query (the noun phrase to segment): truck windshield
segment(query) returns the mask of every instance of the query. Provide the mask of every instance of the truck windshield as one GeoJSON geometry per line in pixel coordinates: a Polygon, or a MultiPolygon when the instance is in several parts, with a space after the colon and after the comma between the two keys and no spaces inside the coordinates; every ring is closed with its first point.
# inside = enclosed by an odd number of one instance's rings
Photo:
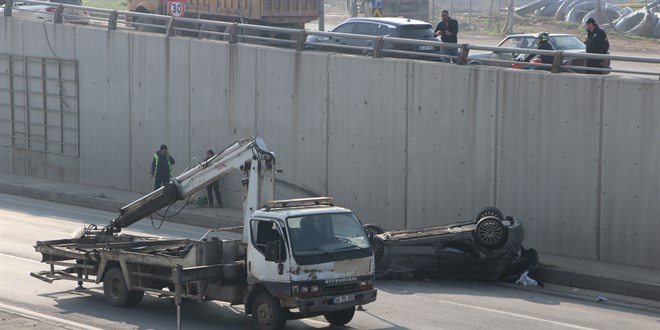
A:
{"type": "MultiPolygon", "coordinates": [[[[302,264],[308,263],[300,260],[306,260],[312,262],[308,257],[317,256],[324,260],[339,260],[354,257],[357,252],[361,257],[372,253],[368,240],[360,222],[353,213],[326,213],[287,218],[288,230],[291,238],[292,252],[297,261],[302,264]]],[[[322,262],[317,258],[311,258],[316,262],[322,262]]]]}

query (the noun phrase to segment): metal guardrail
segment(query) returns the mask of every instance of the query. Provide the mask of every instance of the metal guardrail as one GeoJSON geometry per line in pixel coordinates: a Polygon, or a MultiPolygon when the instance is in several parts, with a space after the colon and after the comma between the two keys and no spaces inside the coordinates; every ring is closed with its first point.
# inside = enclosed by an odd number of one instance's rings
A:
{"type": "MultiPolygon", "coordinates": [[[[517,54],[527,54],[553,56],[553,64],[525,63],[526,66],[544,69],[554,73],[591,70],[606,73],[612,72],[656,76],[660,79],[660,58],[582,53],[566,53],[562,51],[551,51],[523,48],[512,48],[463,44],[451,44],[438,41],[409,39],[381,36],[350,34],[275,27],[258,25],[168,16],[136,12],[122,11],[29,0],[21,0],[20,3],[50,6],[57,9],[53,14],[53,23],[63,23],[62,17],[73,14],[64,14],[63,10],[68,8],[83,10],[90,15],[89,25],[106,26],[108,30],[127,29],[164,34],[168,36],[186,36],[219,40],[231,43],[255,43],[273,46],[294,48],[300,51],[307,50],[330,50],[367,55],[375,58],[388,57],[400,57],[438,61],[449,60],[459,65],[471,65],[470,51],[476,51],[517,54]],[[563,61],[568,58],[577,59],[597,59],[650,64],[656,71],[625,70],[613,68],[589,68],[582,66],[565,65],[563,61]],[[331,44],[327,43],[307,42],[307,36],[315,36],[364,41],[366,46],[347,45],[340,43],[331,44]],[[403,45],[412,46],[430,46],[438,50],[434,52],[394,49],[403,45]],[[458,49],[458,56],[445,55],[440,52],[441,48],[458,49]]],[[[509,65],[522,62],[488,58],[479,58],[479,62],[509,65]]],[[[16,0],[8,0],[4,12],[4,16],[12,16],[12,11],[21,10],[19,6],[13,6],[16,0]]]]}

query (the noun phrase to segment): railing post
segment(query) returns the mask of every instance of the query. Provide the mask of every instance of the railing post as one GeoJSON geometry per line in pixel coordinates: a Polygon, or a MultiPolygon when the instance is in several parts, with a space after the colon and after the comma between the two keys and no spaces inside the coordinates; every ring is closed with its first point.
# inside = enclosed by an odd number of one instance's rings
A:
{"type": "Polygon", "coordinates": [[[552,65],[551,69],[551,73],[559,73],[561,72],[561,68],[563,61],[563,51],[557,51],[554,56],[552,65]]]}
{"type": "Polygon", "coordinates": [[[118,13],[117,9],[110,14],[108,24],[108,29],[111,30],[116,30],[117,26],[118,13]]]}
{"type": "Polygon", "coordinates": [[[62,15],[64,7],[61,3],[57,8],[54,14],[54,23],[58,23],[58,24],[63,22],[63,17],[62,15]]]}
{"type": "Polygon", "coordinates": [[[460,51],[456,64],[460,65],[464,65],[467,64],[467,58],[469,53],[469,49],[467,44],[461,44],[460,51]]]}
{"type": "Polygon", "coordinates": [[[165,33],[168,36],[172,36],[174,35],[174,31],[172,27],[173,27],[174,19],[176,17],[172,16],[171,16],[168,22],[165,33]]]}
{"type": "Polygon", "coordinates": [[[4,16],[8,17],[13,15],[12,14],[13,0],[8,0],[6,3],[4,11],[4,16]]]}
{"type": "Polygon", "coordinates": [[[382,49],[384,42],[384,38],[383,36],[379,36],[375,41],[373,48],[373,57],[376,58],[383,58],[382,49]]]}
{"type": "Polygon", "coordinates": [[[303,29],[299,35],[298,34],[297,46],[297,50],[300,51],[304,50],[307,34],[307,29],[303,29]]]}
{"type": "Polygon", "coordinates": [[[229,40],[227,41],[231,44],[232,43],[236,43],[238,42],[236,34],[238,29],[238,23],[233,23],[231,27],[228,29],[230,29],[228,37],[229,40]]]}

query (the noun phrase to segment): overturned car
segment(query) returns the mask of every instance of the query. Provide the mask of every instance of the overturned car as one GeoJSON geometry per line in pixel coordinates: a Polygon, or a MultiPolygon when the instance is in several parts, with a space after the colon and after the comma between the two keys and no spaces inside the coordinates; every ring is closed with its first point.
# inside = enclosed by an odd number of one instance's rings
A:
{"type": "Polygon", "coordinates": [[[473,221],[461,222],[448,225],[409,230],[397,230],[384,232],[378,225],[369,224],[363,225],[374,250],[376,266],[376,273],[382,278],[410,279],[418,275],[447,275],[459,278],[474,280],[497,280],[503,278],[515,279],[525,271],[532,271],[540,264],[536,250],[523,248],[524,231],[520,220],[510,216],[504,217],[501,211],[494,207],[486,207],[479,212],[473,221]]]}

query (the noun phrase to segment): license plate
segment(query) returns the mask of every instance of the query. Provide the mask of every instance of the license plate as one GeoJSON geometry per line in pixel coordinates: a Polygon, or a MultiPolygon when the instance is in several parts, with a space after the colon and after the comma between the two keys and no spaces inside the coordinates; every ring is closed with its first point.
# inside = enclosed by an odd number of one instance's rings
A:
{"type": "Polygon", "coordinates": [[[355,295],[347,295],[343,296],[338,296],[333,298],[333,304],[341,304],[349,302],[355,301],[355,295]]]}
{"type": "Polygon", "coordinates": [[[421,45],[423,46],[418,46],[418,50],[423,51],[428,51],[433,50],[433,46],[425,45],[421,45]]]}

